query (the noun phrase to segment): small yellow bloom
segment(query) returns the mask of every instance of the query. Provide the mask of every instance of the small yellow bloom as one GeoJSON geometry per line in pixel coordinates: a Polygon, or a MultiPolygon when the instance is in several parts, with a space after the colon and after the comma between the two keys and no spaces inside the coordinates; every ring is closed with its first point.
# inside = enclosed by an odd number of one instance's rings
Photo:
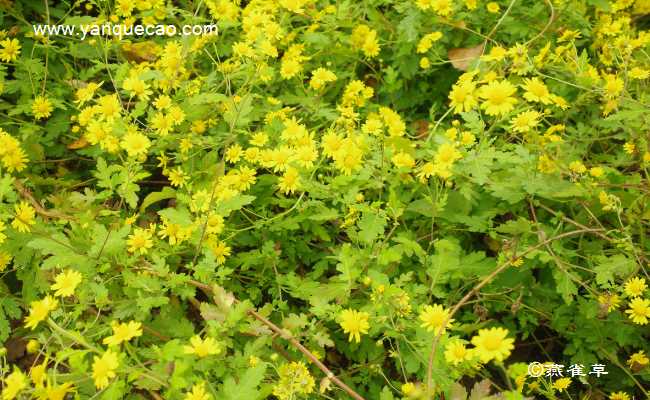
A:
{"type": "Polygon", "coordinates": [[[13,220],[11,225],[19,232],[31,232],[31,226],[36,224],[35,217],[35,210],[28,202],[22,201],[18,204],[14,205],[15,215],[15,219],[13,220]]]}
{"type": "Polygon", "coordinates": [[[431,305],[425,305],[419,315],[419,318],[422,322],[421,327],[426,328],[427,331],[434,331],[436,335],[444,331],[448,328],[450,328],[454,319],[449,317],[449,310],[438,304],[431,305]]]}
{"type": "Polygon", "coordinates": [[[29,315],[25,319],[25,327],[33,329],[42,321],[46,319],[50,312],[54,310],[58,307],[58,300],[49,295],[43,298],[42,300],[31,302],[30,305],[29,315]]]}
{"type": "Polygon", "coordinates": [[[489,13],[497,13],[500,11],[500,7],[498,3],[494,2],[489,2],[488,4],[487,2],[486,8],[489,13]]]}
{"type": "Polygon", "coordinates": [[[477,335],[472,338],[471,342],[475,347],[474,351],[483,363],[486,363],[493,359],[497,361],[502,361],[509,356],[511,351],[514,347],[514,339],[507,338],[508,330],[500,327],[495,327],[488,329],[480,329],[477,335]]]}
{"type": "Polygon", "coordinates": [[[123,342],[127,342],[133,338],[141,336],[143,332],[141,323],[136,321],[131,321],[127,323],[119,323],[116,321],[112,321],[111,326],[113,331],[113,335],[103,339],[103,344],[110,346],[114,346],[118,345],[123,342]]]}
{"type": "Polygon", "coordinates": [[[116,376],[116,372],[115,372],[119,365],[118,354],[108,349],[101,357],[97,356],[94,356],[92,367],[92,375],[96,389],[104,389],[109,385],[109,381],[116,376]]]}
{"type": "Polygon", "coordinates": [[[191,391],[187,392],[183,400],[210,400],[211,396],[207,392],[205,388],[205,382],[201,382],[192,386],[191,391]]]}
{"type": "Polygon", "coordinates": [[[464,343],[457,339],[448,343],[444,355],[446,361],[454,365],[456,365],[468,359],[469,353],[464,343]]]}
{"type": "Polygon", "coordinates": [[[74,270],[70,269],[57,275],[55,278],[55,283],[51,286],[51,290],[55,290],[54,296],[66,297],[72,296],[76,288],[82,280],[82,275],[78,272],[74,270]]]}
{"type": "Polygon", "coordinates": [[[32,104],[32,113],[36,119],[41,119],[48,118],[51,114],[53,107],[49,99],[43,96],[39,96],[35,98],[32,104]]]}
{"type": "Polygon", "coordinates": [[[563,377],[558,379],[553,382],[552,387],[560,392],[565,391],[563,390],[567,389],[571,382],[571,379],[567,377],[563,377]]]}
{"type": "Polygon", "coordinates": [[[370,315],[366,312],[360,312],[352,309],[342,310],[340,317],[340,325],[343,329],[344,333],[348,333],[350,343],[354,339],[358,344],[360,341],[360,336],[363,334],[367,334],[370,326],[368,320],[370,315]]]}
{"type": "Polygon", "coordinates": [[[629,304],[629,309],[626,310],[625,313],[629,314],[629,318],[633,320],[631,321],[636,324],[643,325],[647,324],[650,317],[650,300],[644,299],[638,297],[631,300],[629,304]]]}
{"type": "Polygon", "coordinates": [[[185,354],[194,354],[201,358],[205,357],[209,355],[218,355],[221,351],[221,347],[217,341],[211,337],[207,337],[204,339],[197,335],[194,335],[190,340],[190,345],[185,345],[184,350],[185,354]]]}
{"type": "Polygon", "coordinates": [[[624,286],[624,290],[625,294],[631,297],[637,297],[642,295],[647,288],[647,286],[644,278],[635,277],[630,279],[626,282],[624,286]]]}
{"type": "Polygon", "coordinates": [[[0,394],[0,398],[3,400],[12,400],[16,398],[20,392],[28,386],[28,382],[27,378],[22,371],[15,367],[13,372],[5,377],[4,378],[3,388],[0,394]]]}
{"type": "Polygon", "coordinates": [[[151,239],[152,235],[150,231],[146,229],[140,228],[135,228],[134,232],[127,238],[128,251],[132,253],[138,252],[142,255],[147,253],[152,246],[153,248],[153,242],[151,239]]]}

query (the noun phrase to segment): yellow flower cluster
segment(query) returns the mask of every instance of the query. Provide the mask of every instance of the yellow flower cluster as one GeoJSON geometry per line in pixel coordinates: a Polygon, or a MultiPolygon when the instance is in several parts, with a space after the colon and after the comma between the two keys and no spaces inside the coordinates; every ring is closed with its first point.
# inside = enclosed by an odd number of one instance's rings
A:
{"type": "Polygon", "coordinates": [[[364,24],[362,24],[353,29],[351,36],[351,43],[354,48],[362,51],[366,57],[371,58],[378,56],[380,51],[380,46],[377,37],[377,32],[364,24]]]}
{"type": "Polygon", "coordinates": [[[278,369],[279,380],[273,388],[273,395],[277,396],[279,400],[284,400],[293,399],[301,395],[307,395],[313,392],[315,382],[304,363],[300,362],[293,362],[281,365],[278,369]]]}
{"type": "Polygon", "coordinates": [[[2,162],[2,166],[10,173],[16,171],[21,172],[25,167],[28,160],[26,155],[20,145],[20,142],[0,127],[0,161],[2,162]]]}

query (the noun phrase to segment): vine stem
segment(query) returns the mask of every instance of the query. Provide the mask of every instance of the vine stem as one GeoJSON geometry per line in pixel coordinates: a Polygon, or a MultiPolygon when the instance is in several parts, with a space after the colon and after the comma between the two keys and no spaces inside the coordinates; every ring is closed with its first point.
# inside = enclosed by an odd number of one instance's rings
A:
{"type": "MultiPolygon", "coordinates": [[[[527,249],[518,255],[511,258],[499,266],[491,273],[476,285],[452,308],[442,326],[446,326],[448,322],[459,310],[465,304],[485,286],[489,283],[500,273],[513,263],[513,261],[545,246],[552,242],[568,237],[586,233],[602,232],[602,229],[586,228],[563,233],[552,237],[540,242],[534,246],[527,249]]],[[[431,393],[433,388],[432,381],[432,377],[433,365],[436,353],[437,344],[443,332],[442,329],[433,339],[431,346],[427,369],[426,383],[427,393],[431,393]]]]}
{"type": "MultiPolygon", "coordinates": [[[[351,397],[356,400],[365,400],[364,398],[341,380],[324,364],[311,352],[289,333],[278,326],[251,308],[246,312],[251,316],[265,325],[277,334],[289,342],[292,346],[296,348],[325,374],[327,378],[348,394],[351,397]]],[[[190,280],[189,283],[194,286],[201,289],[206,292],[212,293],[213,291],[210,286],[194,280],[190,280]]],[[[236,298],[234,302],[240,302],[236,298]]]]}

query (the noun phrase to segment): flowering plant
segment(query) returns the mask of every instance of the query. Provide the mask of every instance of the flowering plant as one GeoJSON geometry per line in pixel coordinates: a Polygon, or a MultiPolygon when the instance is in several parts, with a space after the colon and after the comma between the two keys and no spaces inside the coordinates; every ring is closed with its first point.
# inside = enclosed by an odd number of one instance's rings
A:
{"type": "Polygon", "coordinates": [[[629,399],[648,395],[650,294],[648,290],[650,123],[648,0],[364,0],[355,2],[326,0],[137,0],[53,2],[0,0],[0,343],[0,399],[300,399],[483,399],[568,398],[629,399]],[[143,37],[37,34],[32,24],[94,27],[105,23],[130,25],[218,25],[218,34],[143,37]]]}

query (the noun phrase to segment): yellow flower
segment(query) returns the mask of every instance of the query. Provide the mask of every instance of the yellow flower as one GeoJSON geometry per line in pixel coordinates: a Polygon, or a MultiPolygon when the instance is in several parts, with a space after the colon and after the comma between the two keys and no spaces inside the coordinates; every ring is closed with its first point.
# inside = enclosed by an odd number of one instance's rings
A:
{"type": "Polygon", "coordinates": [[[123,342],[127,342],[133,338],[141,336],[143,332],[141,323],[136,321],[131,321],[127,323],[119,323],[116,321],[112,321],[111,326],[113,331],[113,335],[103,339],[103,344],[110,346],[114,346],[118,345],[123,342]]]}
{"type": "Polygon", "coordinates": [[[415,384],[411,382],[407,382],[401,385],[401,392],[406,396],[410,396],[415,392],[416,388],[415,384]]]}
{"type": "Polygon", "coordinates": [[[125,134],[120,143],[120,145],[127,153],[129,157],[138,157],[146,155],[151,144],[151,143],[148,137],[136,131],[130,131],[125,134]]]}
{"type": "Polygon", "coordinates": [[[592,176],[596,178],[603,176],[604,172],[603,168],[601,167],[592,167],[591,169],[590,167],[589,174],[592,176]]]}
{"type": "Polygon", "coordinates": [[[28,232],[31,230],[30,226],[35,224],[35,212],[34,208],[25,201],[21,201],[18,205],[14,205],[15,214],[15,219],[13,220],[11,225],[19,232],[28,232]]]}
{"type": "Polygon", "coordinates": [[[543,155],[539,156],[538,163],[537,167],[540,172],[547,173],[552,173],[556,171],[557,170],[557,166],[554,160],[547,155],[545,154],[541,154],[543,155]]]}
{"type": "Polygon", "coordinates": [[[440,16],[448,16],[453,10],[453,4],[451,0],[417,0],[416,5],[420,8],[424,10],[431,8],[433,10],[440,16]]]}
{"type": "Polygon", "coordinates": [[[464,111],[467,112],[471,110],[478,105],[478,101],[475,95],[476,86],[472,81],[467,82],[459,82],[453,86],[448,96],[450,102],[450,106],[454,108],[454,113],[459,113],[464,111]]]}
{"type": "Polygon", "coordinates": [[[444,331],[448,328],[450,328],[454,319],[449,317],[449,310],[445,309],[442,305],[434,304],[433,306],[429,305],[424,306],[423,310],[419,313],[419,318],[422,322],[421,327],[426,328],[427,331],[434,331],[436,335],[444,331]]]}
{"type": "Polygon", "coordinates": [[[128,251],[132,253],[138,252],[142,255],[147,253],[150,248],[153,247],[153,242],[151,239],[152,235],[150,231],[146,229],[140,228],[135,228],[134,233],[130,235],[128,239],[127,238],[128,251]]]}
{"type": "Polygon", "coordinates": [[[54,295],[64,297],[72,296],[74,293],[74,291],[82,279],[82,275],[78,272],[70,269],[65,272],[58,274],[55,278],[55,284],[51,285],[51,290],[55,290],[54,295]]]}
{"type": "Polygon", "coordinates": [[[522,133],[527,132],[534,128],[538,125],[541,114],[536,111],[526,111],[519,114],[513,118],[511,122],[513,131],[522,133]]]}
{"type": "Polygon", "coordinates": [[[649,78],[650,76],[650,71],[645,69],[642,69],[638,67],[633,67],[629,72],[629,74],[630,78],[635,79],[640,79],[640,80],[649,78]]]}
{"type": "Polygon", "coordinates": [[[45,395],[48,400],[64,400],[65,396],[72,391],[74,385],[70,382],[67,382],[60,385],[50,386],[50,383],[45,389],[45,395]]]}
{"type": "Polygon", "coordinates": [[[210,250],[214,253],[216,260],[217,265],[221,265],[225,263],[226,257],[230,256],[231,252],[231,248],[223,242],[219,240],[215,240],[210,237],[206,244],[210,250]]]}
{"type": "Polygon", "coordinates": [[[32,113],[36,119],[41,119],[48,118],[51,114],[53,107],[49,99],[43,96],[37,96],[32,103],[32,113]]]}
{"type": "Polygon", "coordinates": [[[416,52],[420,54],[425,53],[430,50],[434,42],[440,40],[443,36],[442,32],[437,31],[428,34],[423,37],[418,43],[417,47],[416,52]]]}
{"type": "Polygon", "coordinates": [[[403,152],[399,152],[393,156],[391,160],[396,167],[399,168],[405,168],[410,169],[414,167],[415,165],[415,161],[412,156],[407,153],[403,152]]]}
{"type": "Polygon", "coordinates": [[[619,392],[611,393],[609,397],[610,400],[630,400],[630,396],[627,393],[620,391],[619,392]]]}
{"type": "Polygon", "coordinates": [[[30,305],[29,315],[25,319],[25,327],[33,329],[42,321],[46,319],[49,313],[54,310],[58,307],[58,300],[51,296],[47,294],[42,300],[31,302],[30,305]]]}
{"type": "Polygon", "coordinates": [[[629,367],[634,370],[639,370],[643,368],[648,365],[650,361],[643,350],[641,350],[631,355],[627,361],[629,367]]]}
{"type": "Polygon", "coordinates": [[[344,333],[348,333],[350,343],[353,339],[359,344],[361,334],[367,334],[369,327],[369,314],[366,312],[359,312],[352,309],[342,310],[340,317],[340,325],[343,329],[344,333]]]}
{"type": "Polygon", "coordinates": [[[124,80],[122,87],[128,92],[131,97],[136,96],[143,100],[147,100],[152,93],[150,89],[148,84],[137,76],[130,76],[124,80]]]}
{"type": "Polygon", "coordinates": [[[46,375],[47,362],[42,362],[44,363],[31,367],[30,372],[31,379],[36,388],[42,388],[46,375]]]}
{"type": "Polygon", "coordinates": [[[331,71],[327,69],[323,68],[318,68],[312,72],[312,77],[310,81],[310,87],[315,90],[319,90],[328,83],[333,82],[337,80],[337,76],[331,71]]]}
{"type": "Polygon", "coordinates": [[[524,84],[522,86],[525,92],[523,95],[524,98],[530,102],[538,102],[544,104],[551,104],[553,100],[549,91],[546,85],[538,78],[534,77],[534,78],[524,80],[524,84]]]}
{"type": "Polygon", "coordinates": [[[227,149],[225,153],[224,158],[226,161],[234,164],[240,160],[243,153],[242,147],[238,144],[236,144],[231,146],[227,149]]]}
{"type": "Polygon", "coordinates": [[[647,288],[647,286],[644,278],[635,277],[630,279],[625,283],[624,287],[624,291],[628,296],[633,297],[637,297],[642,295],[647,288]]]}
{"type": "Polygon", "coordinates": [[[636,145],[632,142],[626,142],[623,147],[625,152],[631,155],[632,154],[636,151],[636,145]]]}
{"type": "Polygon", "coordinates": [[[181,167],[177,167],[173,169],[166,171],[165,176],[166,174],[170,182],[173,187],[181,187],[186,184],[187,176],[184,172],[181,167]]]}
{"type": "Polygon", "coordinates": [[[0,41],[0,46],[3,46],[0,50],[0,60],[4,62],[11,62],[17,59],[20,53],[21,46],[19,41],[16,39],[8,39],[0,41]]]}
{"type": "Polygon", "coordinates": [[[444,355],[446,361],[454,365],[456,365],[464,361],[468,358],[469,354],[467,349],[464,343],[457,339],[451,341],[447,344],[446,349],[444,355]]]}
{"type": "Polygon", "coordinates": [[[500,327],[496,327],[488,329],[480,329],[477,335],[472,338],[471,342],[475,347],[475,354],[480,358],[481,362],[486,363],[493,359],[497,361],[502,361],[509,356],[511,351],[514,347],[514,339],[507,338],[508,330],[500,327]]]}
{"type": "Polygon", "coordinates": [[[154,105],[156,109],[161,110],[169,108],[172,104],[172,102],[171,98],[167,95],[161,95],[154,101],[154,105]]]}
{"type": "Polygon", "coordinates": [[[508,54],[508,50],[501,46],[498,46],[498,45],[491,48],[490,52],[486,55],[481,56],[482,61],[483,60],[490,61],[500,61],[504,59],[507,55],[508,54]]]}
{"type": "Polygon", "coordinates": [[[500,7],[498,3],[494,2],[489,2],[486,6],[487,11],[490,13],[497,13],[500,11],[500,7]]]}
{"type": "Polygon", "coordinates": [[[221,352],[221,348],[218,342],[214,338],[208,337],[202,340],[200,336],[196,335],[190,338],[190,345],[185,345],[184,350],[185,354],[194,354],[201,358],[205,357],[209,355],[217,355],[221,352]]]}
{"type": "Polygon", "coordinates": [[[119,367],[118,354],[108,349],[101,357],[97,356],[94,356],[92,367],[92,375],[96,389],[104,389],[109,385],[109,381],[116,376],[115,370],[119,367]]]}
{"type": "Polygon", "coordinates": [[[569,165],[569,169],[573,172],[577,174],[582,174],[586,172],[587,170],[586,166],[581,162],[581,161],[577,160],[576,161],[572,161],[569,165]]]}
{"type": "Polygon", "coordinates": [[[26,349],[29,355],[30,354],[34,354],[38,352],[40,348],[40,343],[35,339],[31,339],[27,342],[26,349]]]}
{"type": "Polygon", "coordinates": [[[273,394],[281,400],[288,400],[302,397],[299,395],[304,395],[312,393],[316,382],[303,362],[292,362],[287,364],[284,364],[278,368],[279,379],[277,383],[273,388],[273,394]]]}
{"type": "Polygon", "coordinates": [[[283,177],[279,178],[278,185],[281,191],[285,194],[290,194],[298,190],[301,184],[300,177],[297,169],[290,167],[284,172],[283,177]]]}
{"type": "Polygon", "coordinates": [[[565,391],[563,390],[567,389],[571,382],[571,379],[568,377],[564,377],[556,380],[555,381],[552,385],[552,387],[560,392],[565,391]]]}
{"type": "Polygon", "coordinates": [[[20,391],[27,387],[28,383],[27,378],[19,369],[15,368],[13,372],[4,378],[3,389],[0,395],[1,400],[12,400],[16,398],[20,391]]]}
{"type": "Polygon", "coordinates": [[[485,101],[481,104],[481,108],[485,109],[486,114],[494,116],[502,115],[507,113],[513,109],[514,105],[517,101],[513,96],[516,92],[516,87],[506,80],[501,81],[493,81],[482,87],[479,92],[479,96],[485,101]]]}
{"type": "Polygon", "coordinates": [[[0,272],[4,271],[13,258],[9,253],[2,251],[0,251],[0,272]]]}
{"type": "Polygon", "coordinates": [[[605,97],[611,99],[617,97],[621,94],[624,89],[624,81],[619,77],[615,75],[611,74],[607,74],[604,76],[605,84],[603,88],[605,92],[605,97]]]}
{"type": "Polygon", "coordinates": [[[602,306],[606,306],[607,308],[607,312],[610,312],[618,308],[620,304],[621,299],[620,298],[617,294],[602,294],[598,296],[598,301],[602,306]]]}
{"type": "Polygon", "coordinates": [[[83,87],[76,90],[75,97],[75,103],[82,105],[91,100],[94,95],[96,90],[101,86],[101,83],[99,84],[92,82],[83,87]]]}
{"type": "Polygon", "coordinates": [[[644,325],[648,323],[648,318],[650,318],[650,300],[644,299],[638,297],[631,300],[629,304],[630,308],[625,311],[625,313],[629,314],[630,319],[632,319],[633,323],[644,325]]]}
{"type": "Polygon", "coordinates": [[[366,57],[372,58],[378,55],[380,50],[380,46],[377,39],[377,32],[366,25],[363,24],[356,27],[351,34],[351,39],[352,47],[362,51],[366,57]]]}
{"type": "Polygon", "coordinates": [[[335,166],[345,174],[343,175],[350,175],[358,170],[362,167],[363,157],[363,151],[358,147],[349,145],[353,144],[352,141],[346,139],[344,142],[346,145],[342,146],[334,155],[335,166]]]}
{"type": "Polygon", "coordinates": [[[184,400],[210,400],[211,396],[206,392],[205,386],[205,382],[201,382],[193,385],[191,391],[186,393],[184,400]]]}

